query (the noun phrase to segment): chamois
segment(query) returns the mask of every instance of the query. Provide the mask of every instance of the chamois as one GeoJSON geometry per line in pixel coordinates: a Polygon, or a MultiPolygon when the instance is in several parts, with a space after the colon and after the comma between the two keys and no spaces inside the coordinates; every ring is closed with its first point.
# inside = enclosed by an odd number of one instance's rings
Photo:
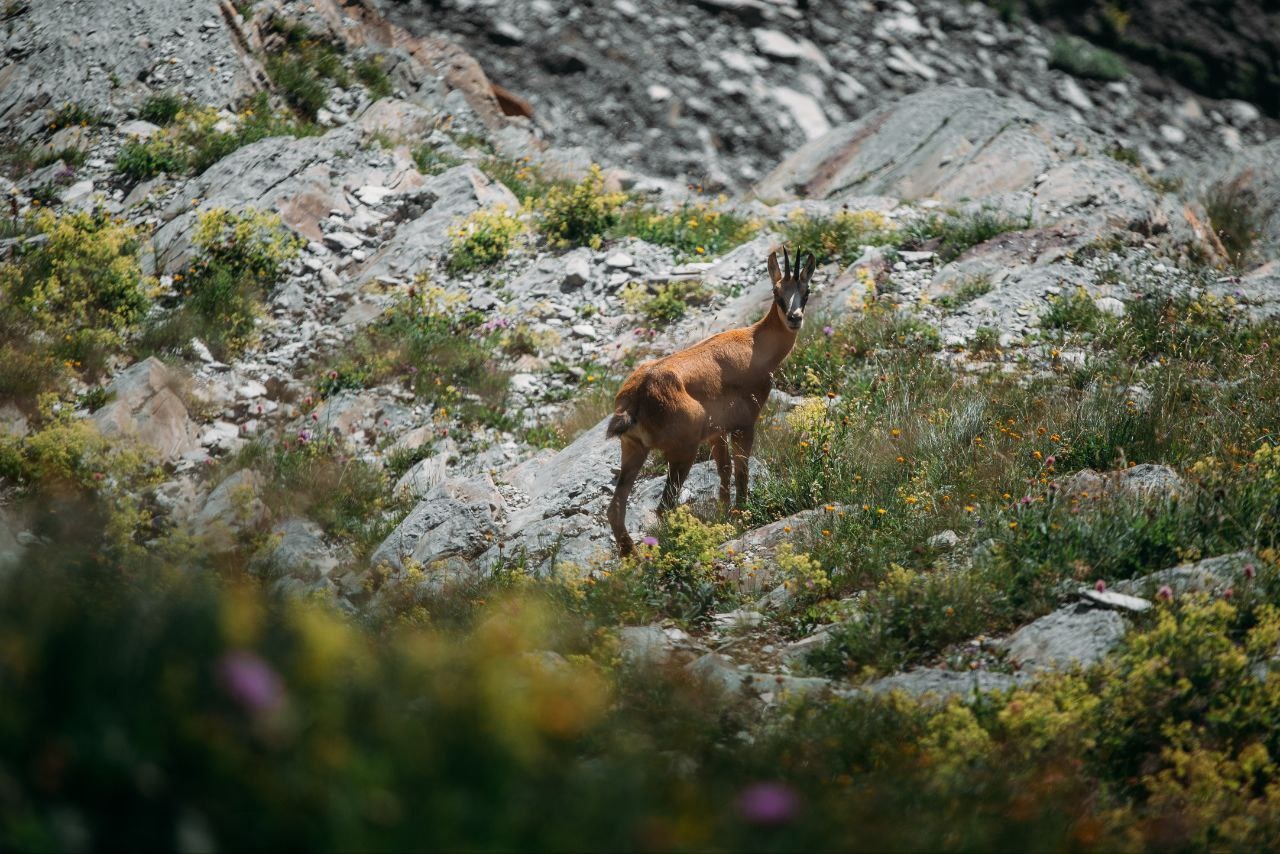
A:
{"type": "Polygon", "coordinates": [[[650,451],[659,449],[667,460],[668,476],[658,509],[660,515],[674,505],[701,444],[708,443],[720,477],[720,503],[728,505],[730,473],[736,476],[736,505],[745,503],[748,480],[748,459],[752,449],[756,422],[772,388],[772,374],[791,351],[802,323],[816,260],[810,253],[802,266],[798,250],[794,268],[784,246],[784,270],[780,270],[776,251],[769,255],[767,265],[773,288],[773,300],[766,315],[752,326],[721,332],[677,353],[640,364],[621,386],[605,435],[621,439],[621,466],[607,515],[620,553],[628,556],[635,546],[625,526],[626,506],[631,489],[650,451]]]}

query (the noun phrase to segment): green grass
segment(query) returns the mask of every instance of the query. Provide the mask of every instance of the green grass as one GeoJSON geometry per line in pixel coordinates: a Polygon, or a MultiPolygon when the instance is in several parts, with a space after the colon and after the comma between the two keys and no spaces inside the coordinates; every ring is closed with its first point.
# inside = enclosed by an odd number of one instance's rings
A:
{"type": "Polygon", "coordinates": [[[1074,36],[1060,36],[1055,38],[1051,48],[1050,67],[1060,69],[1078,77],[1103,81],[1116,81],[1124,79],[1128,74],[1128,70],[1123,60],[1115,53],[1074,36]]]}
{"type": "Polygon", "coordinates": [[[870,211],[849,212],[843,211],[831,216],[811,216],[801,213],[788,219],[784,231],[785,245],[797,247],[797,252],[814,252],[819,265],[835,261],[845,266],[860,258],[862,247],[869,245],[896,245],[896,233],[887,219],[878,213],[870,211]]]}
{"type": "Polygon", "coordinates": [[[374,99],[389,97],[392,93],[392,86],[383,66],[383,61],[381,57],[375,56],[357,62],[354,69],[356,78],[367,88],[374,99]]]}
{"type": "Polygon", "coordinates": [[[686,260],[718,256],[751,239],[760,228],[757,222],[730,212],[722,211],[717,205],[701,201],[684,203],[669,213],[646,207],[631,207],[623,212],[611,234],[618,236],[633,236],[651,243],[673,247],[686,260]]]}
{"type": "Polygon", "coordinates": [[[904,231],[901,247],[911,249],[931,249],[937,253],[942,263],[947,263],[960,256],[969,249],[1005,233],[1023,230],[1031,226],[1028,218],[1011,218],[999,212],[984,208],[978,211],[965,214],[952,212],[927,215],[912,222],[904,231]]]}
{"type": "Polygon", "coordinates": [[[939,296],[934,302],[940,307],[950,311],[958,309],[991,291],[992,285],[988,277],[980,276],[965,279],[956,285],[949,293],[939,296]]]}
{"type": "Polygon", "coordinates": [[[139,118],[146,121],[162,127],[168,126],[174,122],[180,113],[191,108],[192,104],[186,97],[174,92],[162,92],[150,96],[144,101],[139,110],[139,118]]]}
{"type": "Polygon", "coordinates": [[[1204,204],[1211,226],[1227,255],[1226,262],[1238,268],[1243,268],[1252,257],[1260,228],[1260,218],[1257,198],[1241,181],[1222,183],[1212,188],[1205,197],[1204,204]]]}
{"type": "MultiPolygon", "coordinates": [[[[274,86],[294,110],[306,121],[314,121],[318,112],[327,101],[330,83],[344,88],[350,85],[350,76],[343,61],[340,45],[333,44],[313,34],[302,24],[288,22],[273,17],[267,29],[279,36],[283,44],[267,56],[265,68],[274,86]]],[[[376,79],[376,66],[361,65],[363,78],[376,79]]]]}

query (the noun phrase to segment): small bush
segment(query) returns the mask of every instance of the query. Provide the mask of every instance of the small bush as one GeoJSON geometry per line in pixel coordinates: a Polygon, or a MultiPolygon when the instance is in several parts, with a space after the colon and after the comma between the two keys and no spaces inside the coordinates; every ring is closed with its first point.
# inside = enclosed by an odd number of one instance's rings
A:
{"type": "Polygon", "coordinates": [[[77,102],[68,102],[53,112],[49,124],[50,129],[66,128],[70,126],[93,127],[102,125],[106,123],[105,115],[77,102]]]}
{"type": "Polygon", "coordinates": [[[667,213],[648,208],[633,208],[624,212],[612,233],[621,236],[633,236],[651,243],[673,247],[686,259],[719,255],[749,240],[759,230],[759,222],[724,211],[704,201],[684,202],[677,210],[667,213]]]}
{"type": "Polygon", "coordinates": [[[438,175],[450,168],[459,165],[464,161],[446,152],[440,151],[432,146],[425,144],[414,149],[412,153],[415,164],[419,172],[425,175],[438,175]]]}
{"type": "Polygon", "coordinates": [[[1107,315],[1099,309],[1093,299],[1083,287],[1079,287],[1068,293],[1059,295],[1051,301],[1049,309],[1041,317],[1042,328],[1082,333],[1098,332],[1107,319],[1107,315]]]}
{"type": "Polygon", "coordinates": [[[536,218],[539,230],[552,245],[561,247],[585,245],[599,248],[606,233],[617,222],[618,212],[626,198],[624,194],[604,191],[605,179],[600,167],[593,164],[588,173],[578,184],[567,187],[553,186],[536,206],[536,218]]]}
{"type": "Polygon", "coordinates": [[[149,306],[148,281],[143,277],[138,260],[139,237],[135,229],[120,224],[103,214],[77,212],[59,217],[46,210],[30,216],[25,226],[46,239],[42,242],[21,246],[13,259],[0,266],[0,314],[6,327],[5,352],[17,361],[4,371],[12,385],[0,389],[0,397],[25,398],[37,389],[20,377],[16,365],[26,365],[41,382],[54,382],[49,366],[54,359],[71,372],[94,378],[105,369],[108,358],[122,348],[149,306]]]}
{"type": "Polygon", "coordinates": [[[1058,36],[1051,46],[1050,66],[1079,77],[1104,81],[1118,81],[1128,76],[1128,70],[1123,60],[1113,52],[1074,36],[1058,36]]]}
{"type": "Polygon", "coordinates": [[[131,139],[122,146],[117,158],[115,169],[119,173],[135,181],[142,181],[163,173],[175,176],[184,175],[189,167],[190,148],[175,138],[157,134],[147,139],[131,139]]]}
{"type": "Polygon", "coordinates": [[[703,282],[695,280],[679,280],[658,286],[653,292],[647,286],[637,283],[631,283],[618,294],[628,311],[640,315],[656,326],[666,326],[683,318],[690,305],[704,305],[709,303],[714,295],[703,282]]]}
{"type": "Polygon", "coordinates": [[[894,227],[888,219],[874,211],[842,211],[830,217],[812,217],[800,211],[794,211],[788,220],[784,232],[786,244],[804,252],[813,251],[820,265],[834,261],[846,266],[857,260],[865,245],[892,245],[896,238],[894,227]]]}
{"type": "Polygon", "coordinates": [[[483,161],[480,168],[488,177],[506,186],[524,206],[536,207],[554,188],[566,193],[573,185],[569,182],[554,179],[547,175],[544,169],[527,157],[514,159],[492,156],[483,161]]]}
{"type": "Polygon", "coordinates": [[[160,320],[143,338],[147,349],[180,349],[193,337],[200,337],[220,359],[237,353],[253,341],[262,299],[284,275],[288,264],[300,251],[302,241],[285,228],[276,214],[257,211],[234,213],[221,209],[212,209],[201,214],[192,239],[198,253],[189,268],[174,277],[182,291],[182,301],[174,312],[160,320]]]}
{"type": "Polygon", "coordinates": [[[164,92],[150,96],[144,101],[139,110],[139,118],[143,120],[162,127],[170,125],[185,111],[190,111],[193,106],[186,97],[174,92],[164,92]]]}
{"type": "Polygon", "coordinates": [[[452,245],[446,268],[453,275],[496,264],[505,258],[510,251],[517,237],[524,229],[519,219],[509,213],[505,205],[499,205],[493,208],[481,208],[469,215],[459,224],[448,229],[452,245]]]}
{"type": "Polygon", "coordinates": [[[291,24],[274,17],[268,27],[283,38],[283,46],[267,57],[266,70],[273,83],[290,105],[308,121],[313,121],[328,99],[328,82],[345,88],[351,82],[337,47],[311,34],[302,24],[291,24]]]}

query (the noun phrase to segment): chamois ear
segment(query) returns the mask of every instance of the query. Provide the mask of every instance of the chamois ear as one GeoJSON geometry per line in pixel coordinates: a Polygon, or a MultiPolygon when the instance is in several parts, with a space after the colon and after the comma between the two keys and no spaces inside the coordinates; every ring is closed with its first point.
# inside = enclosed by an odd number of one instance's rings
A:
{"type": "Polygon", "coordinates": [[[771,252],[769,256],[767,265],[772,284],[776,287],[783,280],[783,275],[778,264],[777,252],[771,252]]]}
{"type": "MultiPolygon", "coordinates": [[[[799,276],[799,281],[802,287],[807,288],[810,280],[815,270],[816,264],[815,256],[810,252],[806,258],[802,269],[799,276]]],[[[796,262],[799,264],[799,257],[796,262]]]]}

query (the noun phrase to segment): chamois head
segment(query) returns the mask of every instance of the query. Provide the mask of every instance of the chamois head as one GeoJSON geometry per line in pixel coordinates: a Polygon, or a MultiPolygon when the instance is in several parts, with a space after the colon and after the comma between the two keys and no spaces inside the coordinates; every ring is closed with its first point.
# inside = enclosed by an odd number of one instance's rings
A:
{"type": "Polygon", "coordinates": [[[816,259],[812,253],[808,254],[802,268],[799,251],[793,268],[787,248],[783,247],[785,270],[780,270],[776,251],[770,254],[768,260],[768,268],[773,286],[774,303],[786,325],[793,331],[798,331],[802,326],[805,306],[809,295],[809,283],[816,265],[816,259]]]}

